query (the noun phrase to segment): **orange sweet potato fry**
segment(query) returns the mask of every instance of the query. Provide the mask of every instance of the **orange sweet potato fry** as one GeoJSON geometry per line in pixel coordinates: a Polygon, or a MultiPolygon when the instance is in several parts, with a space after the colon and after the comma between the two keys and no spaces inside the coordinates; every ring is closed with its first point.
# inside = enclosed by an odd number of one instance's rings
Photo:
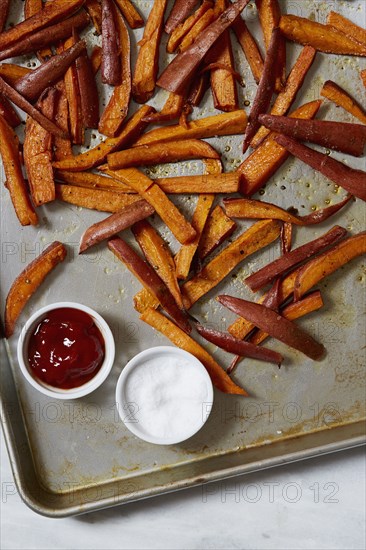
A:
{"type": "Polygon", "coordinates": [[[280,233],[280,226],[278,222],[273,220],[259,221],[253,225],[225,248],[215,257],[196,275],[182,286],[182,291],[183,301],[187,310],[199,299],[211,290],[227,276],[240,262],[253,253],[269,244],[279,237],[280,233]]]}
{"type": "MultiPolygon", "coordinates": [[[[278,27],[281,16],[280,6],[278,0],[256,0],[259,18],[263,34],[266,51],[268,51],[272,34],[274,28],[278,27]]],[[[286,80],[286,44],[284,39],[282,39],[278,46],[277,60],[275,69],[277,73],[277,78],[275,88],[278,93],[281,92],[286,80]]]]}
{"type": "Polygon", "coordinates": [[[102,49],[100,46],[96,45],[93,49],[91,53],[90,59],[93,72],[94,75],[96,75],[100,69],[102,57],[102,49]]]}
{"type": "MultiPolygon", "coordinates": [[[[82,113],[80,92],[77,72],[75,62],[65,73],[64,78],[65,90],[68,102],[69,110],[69,118],[71,139],[74,144],[82,144],[84,141],[84,130],[82,117],[82,113]]],[[[75,37],[70,37],[64,44],[64,50],[69,48],[76,44],[76,40],[75,37]]]]}
{"type": "MultiPolygon", "coordinates": [[[[305,46],[298,57],[287,79],[284,87],[275,100],[271,109],[270,113],[274,115],[283,115],[287,113],[294,101],[315,58],[316,50],[310,46],[305,46]]],[[[271,132],[262,126],[253,138],[251,142],[251,147],[256,148],[269,134],[271,132]]]]}
{"type": "MultiPolygon", "coordinates": [[[[56,99],[54,120],[58,126],[68,134],[69,111],[65,85],[63,80],[56,85],[57,92],[58,91],[56,99]]],[[[64,158],[72,156],[72,146],[69,138],[62,138],[55,136],[54,141],[54,159],[58,161],[64,158]]]]}
{"type": "MultiPolygon", "coordinates": [[[[243,195],[250,196],[260,189],[284,162],[289,156],[285,149],[275,142],[276,133],[271,133],[266,139],[252,154],[247,157],[239,167],[238,171],[241,175],[241,191],[243,195]]],[[[299,118],[309,119],[314,117],[320,108],[321,101],[317,100],[306,104],[300,107],[289,116],[299,118]]]]}
{"type": "Polygon", "coordinates": [[[334,82],[328,79],[325,83],[321,91],[321,95],[326,98],[338,105],[357,118],[366,125],[366,112],[357,102],[351,95],[334,82]]]}
{"type": "Polygon", "coordinates": [[[181,41],[178,48],[180,53],[186,51],[196,38],[215,18],[214,9],[210,8],[204,12],[191,28],[185,35],[181,41]]]}
{"type": "Polygon", "coordinates": [[[207,143],[199,140],[188,139],[186,140],[167,142],[162,148],[159,143],[132,148],[110,154],[107,158],[109,168],[113,170],[135,166],[150,165],[173,162],[184,160],[204,158],[209,158],[218,159],[219,155],[214,148],[207,143]]]}
{"type": "Polygon", "coordinates": [[[109,137],[114,137],[119,131],[127,115],[131,93],[131,89],[130,46],[130,40],[128,30],[121,14],[112,3],[112,6],[119,42],[120,61],[122,74],[121,79],[121,83],[116,86],[108,103],[101,117],[98,128],[101,133],[109,137]]]}
{"type": "Polygon", "coordinates": [[[53,163],[53,167],[61,170],[80,171],[84,171],[103,163],[106,159],[108,154],[116,150],[129,146],[140,134],[147,125],[147,123],[143,121],[144,117],[153,112],[153,108],[145,104],[127,121],[117,136],[113,138],[108,138],[88,151],[53,163]]]}
{"type": "Polygon", "coordinates": [[[139,103],[144,103],[150,99],[154,92],[159,66],[159,48],[164,22],[164,16],[167,0],[155,0],[147,21],[145,27],[143,37],[141,41],[132,82],[132,94],[135,100],[139,103]]]}
{"type": "Polygon", "coordinates": [[[85,7],[91,18],[94,26],[98,35],[100,35],[102,30],[102,12],[101,5],[99,0],[85,0],[85,7]]]}
{"type": "Polygon", "coordinates": [[[171,194],[184,193],[182,194],[221,193],[225,194],[238,192],[240,180],[238,173],[232,172],[233,173],[215,174],[206,174],[195,176],[183,176],[164,178],[158,178],[154,180],[165,193],[171,194]]]}
{"type": "Polygon", "coordinates": [[[363,69],[360,73],[361,78],[365,88],[366,88],[366,68],[364,71],[363,69]]]}
{"type": "Polygon", "coordinates": [[[60,184],[56,184],[56,198],[65,202],[85,208],[114,213],[120,211],[122,208],[139,200],[139,196],[130,194],[122,193],[113,190],[101,189],[94,189],[72,185],[60,184]]]}
{"type": "Polygon", "coordinates": [[[65,247],[62,243],[55,241],[50,245],[34,260],[25,268],[15,280],[12,285],[7,296],[5,308],[5,330],[7,339],[13,334],[16,327],[16,323],[24,307],[46,277],[57,265],[65,259],[67,252],[65,247]]]}
{"type": "Polygon", "coordinates": [[[184,217],[173,203],[169,199],[156,183],[151,180],[141,172],[134,168],[125,169],[116,172],[116,177],[120,177],[122,181],[137,191],[141,197],[151,204],[159,215],[169,228],[177,239],[182,244],[192,241],[196,233],[192,226],[184,217]]]}
{"type": "Polygon", "coordinates": [[[71,185],[75,185],[78,187],[86,187],[92,189],[107,190],[111,190],[122,193],[136,194],[136,191],[135,191],[123,183],[112,177],[108,177],[103,175],[89,172],[77,172],[63,171],[55,170],[55,176],[57,181],[71,185]]]}
{"type": "MultiPolygon", "coordinates": [[[[26,0],[24,4],[24,19],[28,19],[43,9],[43,4],[42,0],[26,0]]],[[[52,55],[52,51],[49,47],[37,52],[37,56],[41,61],[50,58],[52,55]]]]}
{"type": "Polygon", "coordinates": [[[298,273],[296,279],[294,289],[294,301],[298,300],[310,289],[320,281],[353,259],[362,255],[366,254],[366,232],[364,231],[343,240],[321,255],[313,259],[305,264],[298,273]]]}
{"type": "Polygon", "coordinates": [[[164,335],[178,347],[191,353],[200,360],[207,370],[211,378],[214,385],[221,391],[225,393],[247,396],[247,392],[232,381],[232,380],[206,350],[176,325],[159,312],[149,307],[139,318],[164,335]]]}
{"type": "Polygon", "coordinates": [[[228,217],[220,205],[217,205],[213,210],[208,218],[203,230],[197,252],[199,259],[202,260],[208,256],[212,252],[232,234],[236,227],[235,221],[228,217]]]}
{"type": "Polygon", "coordinates": [[[210,8],[212,8],[213,3],[209,0],[204,0],[203,2],[196,10],[192,15],[188,17],[174,29],[170,35],[167,45],[167,53],[174,53],[182,40],[186,35],[199,20],[206,11],[210,8]]]}
{"type": "Polygon", "coordinates": [[[327,53],[360,56],[366,56],[366,45],[361,44],[349,36],[331,26],[321,24],[311,20],[293,15],[282,15],[280,22],[280,28],[285,37],[289,40],[305,45],[309,45],[320,51],[327,53]]]}
{"type": "Polygon", "coordinates": [[[15,82],[20,78],[32,71],[32,69],[24,67],[11,63],[2,63],[0,66],[0,77],[4,79],[9,85],[14,86],[15,82]]]}
{"type": "Polygon", "coordinates": [[[244,20],[240,16],[233,22],[232,28],[242,49],[251,70],[253,77],[257,84],[259,83],[263,70],[264,62],[259,48],[256,41],[249,30],[244,20]]]}
{"type": "Polygon", "coordinates": [[[363,28],[355,24],[348,19],[344,17],[340,14],[334,11],[330,11],[327,18],[327,24],[331,26],[360,43],[366,46],[366,30],[363,28]]]}
{"type": "Polygon", "coordinates": [[[0,115],[3,116],[6,121],[10,126],[14,128],[18,126],[21,122],[21,121],[17,113],[14,109],[11,103],[4,97],[0,95],[0,115]]]}
{"type": "MultiPolygon", "coordinates": [[[[37,206],[53,201],[55,198],[55,189],[52,165],[52,135],[44,129],[36,122],[32,118],[28,117],[26,122],[24,146],[23,149],[24,162],[28,179],[32,201],[37,206]]],[[[57,92],[55,88],[51,88],[44,92],[37,103],[37,108],[46,116],[51,119],[54,117],[56,98],[57,92]]]]}
{"type": "Polygon", "coordinates": [[[145,117],[144,121],[151,123],[157,123],[161,121],[167,121],[171,120],[178,119],[181,115],[185,100],[184,96],[171,92],[168,97],[161,111],[159,112],[153,113],[145,117]]]}
{"type": "Polygon", "coordinates": [[[133,29],[139,28],[144,26],[144,21],[140,14],[130,0],[115,0],[115,1],[127,22],[130,28],[133,29]]]}

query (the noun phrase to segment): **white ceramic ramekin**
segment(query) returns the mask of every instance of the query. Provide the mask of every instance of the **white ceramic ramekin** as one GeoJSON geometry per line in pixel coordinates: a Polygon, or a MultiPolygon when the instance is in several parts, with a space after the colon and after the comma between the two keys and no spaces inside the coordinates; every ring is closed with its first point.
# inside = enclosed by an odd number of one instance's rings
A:
{"type": "Polygon", "coordinates": [[[71,302],[58,302],[46,306],[38,310],[29,318],[22,330],[18,341],[17,352],[18,362],[23,375],[32,386],[42,393],[52,398],[64,400],[80,398],[89,394],[95,390],[104,382],[111,370],[113,365],[115,353],[115,345],[112,333],[106,321],[95,311],[89,307],[79,303],[71,302]],[[105,357],[102,365],[94,377],[90,380],[81,386],[69,389],[63,389],[51,386],[34,377],[28,366],[28,347],[29,339],[36,326],[47,312],[60,308],[70,308],[82,311],[90,315],[99,329],[103,337],[105,344],[105,357]]]}

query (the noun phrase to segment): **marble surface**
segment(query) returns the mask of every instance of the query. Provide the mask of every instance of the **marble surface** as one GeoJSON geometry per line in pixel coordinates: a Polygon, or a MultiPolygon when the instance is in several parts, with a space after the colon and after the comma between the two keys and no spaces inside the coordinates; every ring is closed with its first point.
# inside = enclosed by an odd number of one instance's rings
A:
{"type": "Polygon", "coordinates": [[[366,548],[365,527],[365,464],[365,448],[359,448],[244,476],[124,506],[72,518],[54,520],[38,516],[24,505],[16,493],[4,442],[1,437],[1,501],[0,546],[1,550],[20,549],[129,549],[315,549],[362,549],[366,548]]]}

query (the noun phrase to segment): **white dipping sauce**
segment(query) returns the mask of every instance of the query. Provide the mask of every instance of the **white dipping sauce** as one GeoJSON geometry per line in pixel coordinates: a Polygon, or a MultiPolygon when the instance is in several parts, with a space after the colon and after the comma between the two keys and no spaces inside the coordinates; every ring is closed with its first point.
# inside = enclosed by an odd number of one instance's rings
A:
{"type": "MultiPolygon", "coordinates": [[[[206,370],[196,358],[182,350],[164,346],[159,348],[153,348],[138,355],[127,365],[123,383],[122,398],[124,413],[124,422],[131,431],[142,438],[154,443],[166,444],[183,441],[198,431],[205,422],[211,409],[213,396],[212,385],[206,370]],[[159,354],[158,350],[165,350],[159,354]]],[[[117,387],[117,403],[118,401],[118,385],[117,387]]]]}

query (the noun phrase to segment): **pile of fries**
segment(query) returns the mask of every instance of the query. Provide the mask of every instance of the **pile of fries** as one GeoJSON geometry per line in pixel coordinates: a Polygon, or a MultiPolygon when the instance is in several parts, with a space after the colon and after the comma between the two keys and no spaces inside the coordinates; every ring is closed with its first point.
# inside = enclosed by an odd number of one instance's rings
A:
{"type": "MultiPolygon", "coordinates": [[[[351,201],[366,200],[366,173],[303,144],[308,142],[355,157],[363,157],[366,141],[366,111],[337,82],[325,81],[320,95],[354,116],[354,123],[315,119],[323,100],[319,98],[290,111],[319,50],[328,54],[366,57],[366,31],[332,10],[325,24],[281,12],[280,0],[254,0],[263,36],[254,37],[244,21],[249,0],[176,0],[169,13],[166,0],[154,0],[146,22],[130,0],[25,0],[23,21],[6,29],[10,0],[0,0],[0,149],[8,191],[21,226],[39,224],[38,207],[55,200],[111,214],[87,229],[80,242],[80,254],[103,240],[115,256],[134,274],[144,288],[134,296],[134,306],[144,321],[202,361],[217,388],[226,393],[248,395],[229,375],[242,357],[251,357],[281,365],[283,355],[259,345],[270,335],[317,361],[323,356],[324,347],[293,321],[323,306],[320,290],[312,290],[322,279],[366,251],[366,232],[348,236],[346,229],[337,225],[320,237],[292,250],[293,227],[315,225],[335,215],[351,201]],[[277,171],[291,154],[348,192],[346,197],[337,204],[303,216],[280,206],[251,198],[277,171]],[[224,294],[216,299],[239,316],[225,333],[203,327],[189,312],[193,305],[215,287],[245,259],[280,238],[281,256],[244,280],[253,292],[268,287],[257,303],[224,294]],[[232,135],[243,135],[243,161],[235,172],[223,172],[220,154],[204,138],[232,135]],[[239,87],[243,79],[235,68],[233,47],[241,47],[258,88],[249,113],[239,108],[239,87]],[[202,159],[205,174],[152,179],[141,170],[145,166],[202,159]],[[201,336],[235,356],[226,372],[191,335],[193,329],[201,336]],[[170,194],[198,194],[192,219],[188,220],[169,198],[170,194]],[[148,218],[157,214],[181,246],[175,256],[148,218]],[[210,87],[215,108],[224,112],[203,118],[192,118],[194,108],[198,108],[210,87]],[[144,26],[136,62],[131,68],[130,32],[144,26]],[[86,129],[98,130],[105,137],[98,145],[82,153],[86,129]],[[100,71],[102,84],[113,88],[109,101],[101,114],[96,75],[100,71]],[[235,219],[257,220],[215,255],[214,251],[232,235],[237,226],[235,219]],[[303,45],[294,65],[286,71],[286,41],[303,45]],[[158,112],[146,102],[161,88],[169,92],[164,106],[158,112]],[[166,50],[175,57],[164,67],[159,66],[162,33],[168,34],[166,50]],[[101,36],[101,44],[88,51],[86,42],[78,35],[86,30],[101,36]],[[24,54],[33,54],[41,62],[34,70],[16,63],[24,54]],[[143,257],[118,234],[130,228],[142,252],[143,257]],[[15,105],[26,114],[24,143],[20,143],[15,130],[22,122],[15,105]],[[130,107],[141,104],[128,119],[130,107]],[[258,44],[263,39],[264,57],[258,44]],[[226,195],[220,205],[217,196],[226,195]]],[[[12,336],[23,307],[47,276],[67,256],[66,246],[55,241],[16,278],[8,294],[5,311],[5,336],[12,336]]],[[[365,69],[359,79],[366,86],[365,69]]]]}

